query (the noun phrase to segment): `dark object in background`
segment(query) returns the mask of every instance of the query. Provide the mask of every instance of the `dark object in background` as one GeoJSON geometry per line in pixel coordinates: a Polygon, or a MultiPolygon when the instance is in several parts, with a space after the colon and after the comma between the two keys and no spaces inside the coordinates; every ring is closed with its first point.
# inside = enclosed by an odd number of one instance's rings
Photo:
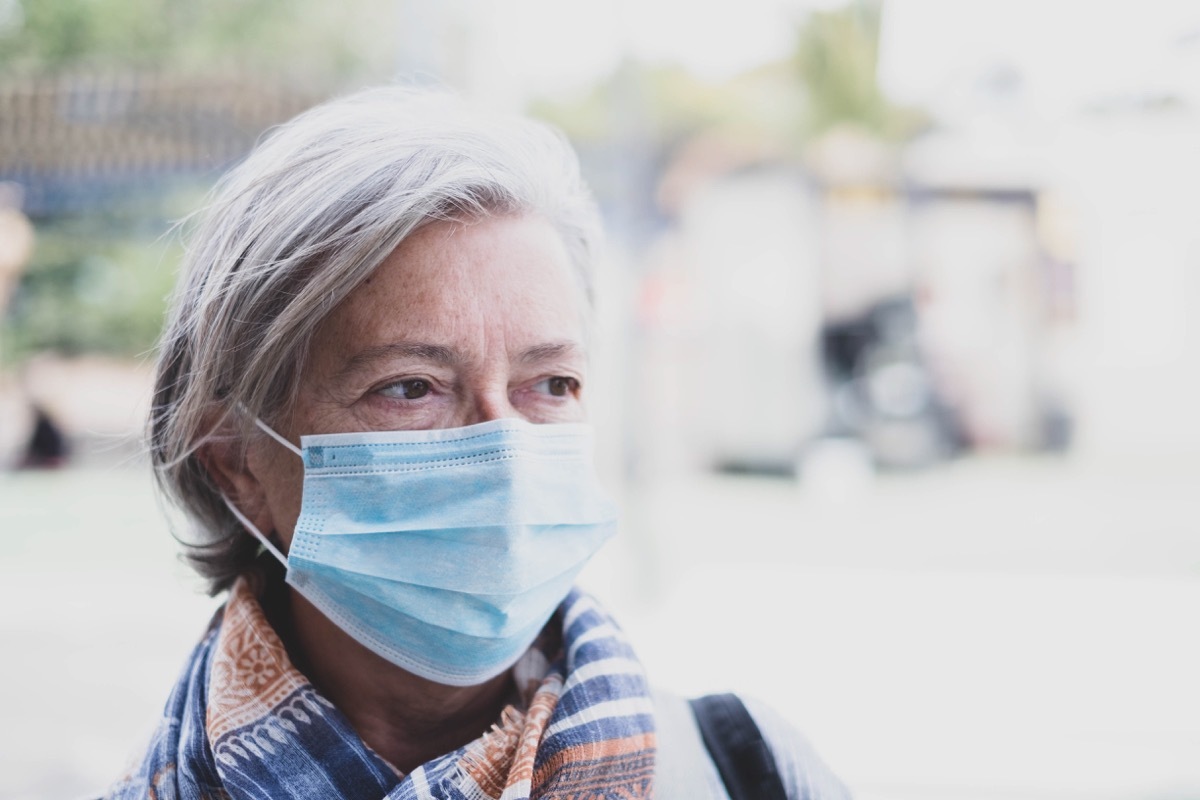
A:
{"type": "Polygon", "coordinates": [[[957,417],[941,395],[918,344],[916,308],[910,296],[897,296],[876,302],[860,316],[827,324],[822,331],[822,353],[833,396],[829,435],[859,439],[867,447],[876,466],[883,468],[914,468],[936,463],[959,454],[966,446],[957,417]]]}
{"type": "Polygon", "coordinates": [[[24,453],[18,465],[18,469],[50,469],[65,466],[69,457],[69,449],[66,438],[61,430],[45,410],[40,407],[35,407],[35,424],[24,453]]]}

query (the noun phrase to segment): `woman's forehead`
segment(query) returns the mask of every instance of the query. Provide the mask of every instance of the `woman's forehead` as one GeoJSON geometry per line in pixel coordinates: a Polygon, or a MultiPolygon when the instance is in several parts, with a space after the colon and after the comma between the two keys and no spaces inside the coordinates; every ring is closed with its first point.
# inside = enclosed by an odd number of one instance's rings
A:
{"type": "Polygon", "coordinates": [[[494,355],[501,344],[508,353],[568,343],[583,347],[586,299],[575,278],[569,257],[555,228],[538,216],[488,218],[468,223],[441,222],[427,225],[408,238],[321,323],[313,342],[314,358],[344,362],[374,348],[404,347],[411,355],[446,356],[451,350],[461,357],[494,355]]]}

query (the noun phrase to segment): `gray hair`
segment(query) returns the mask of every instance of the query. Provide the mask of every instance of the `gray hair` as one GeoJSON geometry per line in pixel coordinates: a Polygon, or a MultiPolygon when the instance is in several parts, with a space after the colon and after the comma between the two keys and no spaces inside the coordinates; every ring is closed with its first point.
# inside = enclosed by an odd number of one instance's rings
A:
{"type": "Polygon", "coordinates": [[[317,106],[271,132],[249,156],[218,183],[207,206],[197,216],[161,342],[149,432],[151,455],[160,487],[196,527],[183,542],[187,559],[216,594],[253,565],[259,548],[226,507],[217,486],[199,461],[197,449],[234,424],[243,447],[253,434],[253,416],[273,423],[290,412],[312,335],[324,318],[412,233],[429,222],[514,214],[540,214],[559,231],[590,303],[591,269],[599,228],[595,205],[582,179],[576,155],[561,133],[528,119],[482,113],[447,92],[394,87],[364,90],[317,106]]]}

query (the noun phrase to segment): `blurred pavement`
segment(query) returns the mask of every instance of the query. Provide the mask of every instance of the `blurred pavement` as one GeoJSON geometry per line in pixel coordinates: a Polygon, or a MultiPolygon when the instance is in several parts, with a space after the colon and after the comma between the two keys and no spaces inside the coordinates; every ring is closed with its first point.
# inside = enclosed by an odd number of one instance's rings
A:
{"type": "Polygon", "coordinates": [[[653,539],[656,558],[640,579],[660,588],[638,594],[634,585],[614,595],[642,598],[621,615],[653,677],[691,694],[730,688],[769,699],[801,729],[862,800],[1073,798],[1200,798],[1200,576],[1200,536],[1196,535],[1200,470],[1195,459],[1109,462],[981,457],[921,474],[889,476],[868,484],[853,476],[797,484],[789,480],[714,476],[643,488],[647,497],[626,499],[639,536],[653,539]]]}

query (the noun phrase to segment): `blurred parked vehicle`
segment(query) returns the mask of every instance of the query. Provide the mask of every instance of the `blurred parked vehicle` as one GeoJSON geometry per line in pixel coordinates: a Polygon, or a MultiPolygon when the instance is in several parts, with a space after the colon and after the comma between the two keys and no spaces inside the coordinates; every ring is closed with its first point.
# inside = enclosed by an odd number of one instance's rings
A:
{"type": "Polygon", "coordinates": [[[874,303],[861,315],[825,325],[822,330],[822,351],[831,396],[829,422],[824,437],[860,439],[875,466],[882,468],[915,468],[939,462],[963,452],[966,444],[958,418],[941,395],[918,344],[916,310],[909,296],[896,296],[874,303]]]}

